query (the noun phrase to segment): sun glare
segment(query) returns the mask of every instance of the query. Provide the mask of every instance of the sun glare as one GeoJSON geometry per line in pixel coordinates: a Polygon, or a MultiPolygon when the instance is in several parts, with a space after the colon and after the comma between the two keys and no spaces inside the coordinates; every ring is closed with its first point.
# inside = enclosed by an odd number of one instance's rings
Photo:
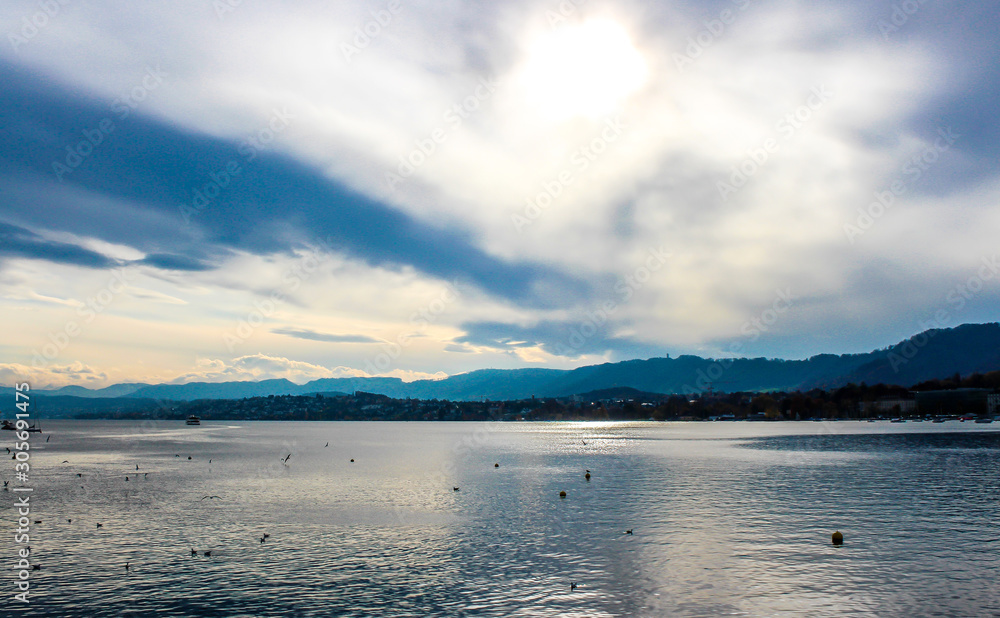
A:
{"type": "Polygon", "coordinates": [[[567,26],[540,36],[529,46],[527,57],[520,74],[520,80],[529,104],[548,120],[568,119],[579,116],[596,117],[610,113],[629,95],[639,89],[646,79],[647,67],[643,57],[633,45],[626,31],[614,21],[596,20],[573,26],[567,26]]]}

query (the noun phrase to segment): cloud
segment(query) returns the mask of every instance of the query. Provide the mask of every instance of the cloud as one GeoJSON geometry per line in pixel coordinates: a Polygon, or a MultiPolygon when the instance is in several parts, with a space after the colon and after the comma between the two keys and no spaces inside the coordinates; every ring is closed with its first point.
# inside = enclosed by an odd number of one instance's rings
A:
{"type": "Polygon", "coordinates": [[[345,367],[328,368],[323,366],[281,357],[270,356],[258,353],[235,358],[228,362],[223,360],[202,358],[197,361],[196,368],[170,381],[176,384],[191,382],[212,382],[278,379],[283,378],[298,384],[321,378],[366,377],[365,372],[345,367]]]}
{"type": "MultiPolygon", "coordinates": [[[[539,109],[538,95],[555,86],[560,95],[595,84],[572,79],[608,73],[587,70],[576,53],[567,72],[537,54],[555,32],[544,6],[524,1],[408,4],[359,54],[346,59],[341,49],[372,16],[365,2],[303,0],[293,14],[270,3],[243,3],[221,19],[204,0],[177,0],[168,6],[142,2],[125,11],[102,1],[68,4],[24,46],[0,48],[0,108],[6,136],[0,146],[0,293],[19,321],[11,358],[23,363],[65,318],[54,299],[91,298],[102,288],[94,271],[122,263],[163,296],[134,297],[103,313],[73,352],[112,368],[132,362],[135,347],[148,343],[146,358],[169,354],[173,364],[152,371],[173,376],[196,354],[215,359],[218,333],[233,327],[276,289],[287,299],[268,325],[306,325],[245,340],[240,353],[300,358],[310,363],[363,366],[372,347],[329,339],[364,332],[387,342],[425,322],[427,331],[398,359],[411,371],[543,362],[568,366],[585,361],[721,347],[773,302],[774,290],[789,288],[797,302],[750,347],[756,354],[804,357],[818,352],[867,350],[916,331],[984,256],[994,253],[1000,176],[1000,125],[990,120],[1000,91],[1000,16],[990,2],[924,3],[891,32],[881,28],[900,4],[889,0],[739,2],[577,3],[557,37],[592,32],[594,20],[616,22],[634,48],[620,62],[638,57],[648,69],[644,83],[612,96],[619,106],[602,117],[581,116],[579,100],[539,109]],[[615,286],[638,273],[655,246],[673,256],[623,298],[615,286]],[[874,203],[882,211],[862,236],[848,240],[843,229],[874,203]],[[325,255],[307,281],[290,270],[317,248],[325,255]],[[587,326],[587,314],[611,300],[619,307],[605,322],[587,326]],[[961,136],[945,152],[927,152],[948,126],[961,136]],[[554,78],[532,91],[523,78],[545,67],[554,78]],[[406,161],[415,168],[391,188],[385,179],[406,161]],[[903,183],[890,208],[874,201],[898,181],[903,183]],[[719,191],[743,167],[750,170],[735,193],[719,191]],[[443,282],[457,282],[459,301],[436,295],[443,282]],[[188,299],[183,312],[159,304],[170,297],[188,299]],[[733,11],[733,23],[716,24],[723,8],[733,11]],[[514,215],[530,217],[528,226],[514,226],[514,215]],[[31,273],[10,284],[9,272],[31,273]],[[166,345],[149,333],[170,333],[166,345]],[[768,138],[778,145],[761,155],[768,138]]],[[[991,282],[957,317],[996,321],[996,283],[991,282]]],[[[39,9],[33,0],[0,4],[0,21],[16,24],[39,9]]]]}
{"type": "Polygon", "coordinates": [[[363,335],[339,335],[322,333],[307,329],[299,329],[288,327],[284,328],[275,328],[270,330],[273,333],[301,339],[324,342],[337,343],[380,343],[382,340],[363,335]]]}
{"type": "MultiPolygon", "coordinates": [[[[494,348],[515,352],[529,348],[538,348],[551,355],[569,358],[576,358],[588,355],[610,355],[616,359],[655,356],[662,353],[662,349],[632,338],[613,334],[613,327],[604,319],[583,315],[578,321],[541,321],[529,326],[498,322],[478,322],[461,324],[466,334],[456,338],[455,343],[494,348]]],[[[466,351],[462,349],[454,349],[450,351],[466,351]]]]}
{"type": "MultiPolygon", "coordinates": [[[[543,307],[586,295],[589,287],[584,281],[542,264],[499,259],[480,249],[470,231],[455,225],[430,225],[322,176],[316,170],[290,158],[266,152],[245,158],[233,142],[181,131],[175,127],[139,115],[115,122],[107,109],[36,76],[27,75],[0,60],[0,77],[5,83],[0,105],[16,130],[0,146],[0,159],[13,173],[33,175],[43,185],[67,184],[112,200],[130,203],[134,210],[155,215],[176,215],[173,240],[182,248],[211,243],[215,252],[236,249],[262,254],[288,252],[307,243],[322,243],[375,266],[411,266],[433,277],[465,280],[499,297],[543,307]],[[101,127],[110,122],[115,128],[96,145],[88,145],[75,168],[64,162],[68,151],[81,143],[81,127],[101,127]],[[59,164],[69,170],[56,179],[52,169],[59,164]]],[[[173,269],[204,270],[204,263],[166,256],[144,236],[119,228],[114,240],[150,252],[147,264],[173,269]]],[[[74,203],[50,204],[57,216],[17,208],[16,203],[0,209],[0,213],[40,223],[43,217],[53,225],[73,226],[83,214],[74,203]]],[[[95,267],[102,265],[95,254],[56,246],[37,247],[21,242],[35,257],[53,256],[57,259],[90,260],[95,267]]],[[[101,212],[86,211],[86,217],[100,219],[101,212]]]]}
{"type": "MultiPolygon", "coordinates": [[[[178,384],[192,382],[257,381],[269,379],[285,379],[298,384],[303,384],[316,379],[331,378],[371,377],[367,372],[347,367],[338,367],[330,368],[315,364],[262,354],[254,354],[227,360],[202,358],[198,360],[194,369],[172,380],[171,383],[178,384]]],[[[397,377],[405,381],[411,381],[425,379],[442,379],[448,376],[444,372],[431,373],[401,369],[396,369],[379,375],[383,377],[397,377]]]]}
{"type": "Polygon", "coordinates": [[[190,271],[205,271],[217,267],[217,265],[184,255],[168,254],[150,254],[134,263],[151,266],[163,270],[190,271]]]}
{"type": "Polygon", "coordinates": [[[7,385],[24,382],[28,382],[33,389],[52,389],[70,385],[77,385],[92,388],[98,388],[107,385],[109,378],[107,373],[79,362],[73,362],[65,365],[49,365],[42,368],[13,363],[0,364],[0,381],[7,385]]]}
{"type": "Polygon", "coordinates": [[[72,244],[46,240],[39,235],[27,229],[0,221],[0,256],[29,258],[93,268],[110,268],[118,266],[122,263],[97,252],[72,244]]]}

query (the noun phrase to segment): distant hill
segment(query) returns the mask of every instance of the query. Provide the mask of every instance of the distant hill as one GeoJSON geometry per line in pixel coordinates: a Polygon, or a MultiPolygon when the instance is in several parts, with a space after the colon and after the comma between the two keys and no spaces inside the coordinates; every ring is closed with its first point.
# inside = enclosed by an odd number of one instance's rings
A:
{"type": "Polygon", "coordinates": [[[622,400],[637,399],[646,400],[666,397],[666,395],[659,393],[652,393],[641,391],[637,389],[629,387],[615,387],[613,388],[603,389],[574,395],[582,400],[587,401],[622,400]]]}
{"type": "Polygon", "coordinates": [[[927,331],[887,348],[863,354],[834,355],[825,353],[805,360],[754,359],[717,360],[691,356],[624,361],[563,370],[536,368],[506,370],[486,369],[450,376],[444,379],[407,382],[387,377],[319,379],[300,386],[284,379],[258,381],[146,385],[142,384],[120,384],[97,390],[69,386],[55,391],[32,391],[36,395],[73,395],[79,397],[110,397],[184,401],[200,399],[235,399],[257,396],[363,391],[398,398],[469,400],[510,400],[537,397],[560,397],[609,389],[629,388],[648,393],[689,394],[704,392],[710,387],[718,392],[829,389],[852,383],[886,383],[908,387],[923,381],[1000,369],[1000,323],[986,323],[927,331]]]}

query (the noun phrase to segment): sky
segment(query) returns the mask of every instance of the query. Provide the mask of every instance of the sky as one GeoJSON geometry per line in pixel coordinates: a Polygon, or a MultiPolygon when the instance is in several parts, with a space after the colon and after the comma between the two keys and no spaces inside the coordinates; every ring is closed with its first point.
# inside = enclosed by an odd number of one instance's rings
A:
{"type": "Polygon", "coordinates": [[[42,387],[285,378],[301,384],[315,378],[384,375],[413,381],[485,368],[572,367],[630,359],[681,355],[804,358],[821,353],[868,352],[930,328],[1000,320],[1000,41],[1000,13],[992,0],[817,1],[338,1],[175,0],[169,3],[115,3],[99,0],[6,0],[0,7],[0,309],[5,327],[0,347],[0,380],[42,387]]]}

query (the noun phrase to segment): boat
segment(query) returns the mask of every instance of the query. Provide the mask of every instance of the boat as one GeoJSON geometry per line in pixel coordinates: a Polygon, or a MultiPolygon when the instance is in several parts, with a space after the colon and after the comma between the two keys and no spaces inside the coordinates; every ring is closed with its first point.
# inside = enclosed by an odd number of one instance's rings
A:
{"type": "Polygon", "coordinates": [[[186,423],[188,425],[200,425],[200,419],[198,416],[192,415],[187,418],[186,423]]]}
{"type": "Polygon", "coordinates": [[[984,424],[988,424],[993,422],[993,419],[986,417],[980,417],[975,420],[975,423],[984,424]]]}
{"type": "Polygon", "coordinates": [[[896,417],[898,418],[893,418],[889,421],[892,423],[903,423],[906,421],[902,418],[900,418],[896,417]]]}
{"type": "Polygon", "coordinates": [[[944,423],[947,419],[943,417],[937,417],[932,420],[932,423],[944,423]]]}
{"type": "MultiPolygon", "coordinates": [[[[9,430],[13,431],[18,430],[14,423],[9,420],[3,420],[0,424],[0,430],[9,430]]],[[[33,433],[42,433],[42,429],[32,424],[31,426],[19,431],[25,431],[33,433]]]]}

